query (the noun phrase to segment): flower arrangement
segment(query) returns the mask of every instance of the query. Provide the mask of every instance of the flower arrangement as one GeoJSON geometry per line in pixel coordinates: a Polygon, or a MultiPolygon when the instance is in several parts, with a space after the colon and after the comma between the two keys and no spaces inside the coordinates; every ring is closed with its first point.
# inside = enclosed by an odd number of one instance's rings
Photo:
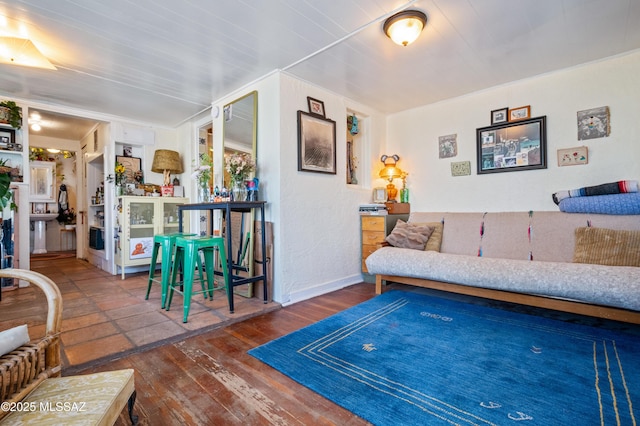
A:
{"type": "Polygon", "coordinates": [[[245,181],[254,170],[256,166],[250,154],[235,152],[227,157],[225,169],[230,176],[231,180],[236,183],[245,181]]]}
{"type": "Polygon", "coordinates": [[[121,185],[124,183],[125,179],[125,175],[126,169],[124,165],[117,161],[114,169],[115,177],[115,184],[117,185],[121,185]]]}
{"type": "Polygon", "coordinates": [[[73,208],[69,208],[71,209],[66,209],[59,214],[57,218],[57,221],[61,224],[69,225],[71,224],[75,224],[76,222],[76,214],[73,208]]]}
{"type": "Polygon", "coordinates": [[[213,168],[212,159],[206,154],[200,154],[200,164],[195,167],[194,171],[191,176],[192,179],[197,180],[200,186],[208,186],[210,181],[213,168]]]}

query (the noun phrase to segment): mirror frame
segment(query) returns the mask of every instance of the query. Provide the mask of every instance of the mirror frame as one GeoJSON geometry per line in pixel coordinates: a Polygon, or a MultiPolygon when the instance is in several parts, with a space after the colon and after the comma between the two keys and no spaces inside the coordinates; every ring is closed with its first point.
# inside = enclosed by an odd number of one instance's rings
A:
{"type": "Polygon", "coordinates": [[[51,202],[55,201],[54,194],[54,179],[56,162],[36,161],[31,161],[29,164],[30,172],[29,195],[29,201],[51,202]],[[38,170],[45,170],[44,175],[39,175],[38,170]],[[44,185],[44,188],[38,189],[40,185],[44,185]]]}
{"type": "MultiPolygon", "coordinates": [[[[253,160],[257,163],[257,157],[258,153],[257,148],[258,143],[257,139],[258,121],[258,91],[254,90],[241,97],[234,100],[223,107],[223,130],[222,145],[223,153],[222,151],[223,165],[223,185],[229,186],[229,183],[226,178],[226,166],[224,158],[228,148],[226,143],[227,137],[227,133],[231,114],[233,114],[233,105],[250,97],[253,96],[252,115],[253,115],[252,128],[252,136],[251,155],[253,160]]],[[[253,174],[255,178],[258,176],[257,171],[253,174]]]]}

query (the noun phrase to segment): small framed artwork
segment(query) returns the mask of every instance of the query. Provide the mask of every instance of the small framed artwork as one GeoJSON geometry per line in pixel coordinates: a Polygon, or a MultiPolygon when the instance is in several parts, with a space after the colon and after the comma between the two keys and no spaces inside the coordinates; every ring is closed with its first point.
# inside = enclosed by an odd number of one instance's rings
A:
{"type": "Polygon", "coordinates": [[[324,104],[322,101],[309,97],[307,97],[309,113],[320,116],[324,118],[326,118],[324,106],[324,104]]]}
{"type": "Polygon", "coordinates": [[[303,171],[323,173],[336,174],[336,122],[310,113],[298,111],[298,171],[303,171]]]}
{"type": "Polygon", "coordinates": [[[128,157],[116,155],[116,162],[122,164],[125,168],[125,183],[136,183],[136,175],[140,174],[141,168],[141,158],[135,157],[128,157]]]}
{"type": "Polygon", "coordinates": [[[463,161],[459,162],[452,162],[451,165],[451,174],[453,177],[462,176],[466,176],[471,174],[471,170],[470,161],[463,161]]]}
{"type": "Polygon", "coordinates": [[[491,123],[492,125],[501,123],[509,121],[508,120],[508,107],[498,109],[494,110],[491,111],[491,123]]]}
{"type": "Polygon", "coordinates": [[[439,139],[439,158],[446,158],[455,157],[457,154],[457,134],[450,134],[452,135],[440,136],[439,139]]]}
{"type": "Polygon", "coordinates": [[[123,156],[126,157],[132,157],[133,155],[133,147],[131,146],[126,145],[124,146],[123,147],[123,156]]]}
{"type": "Polygon", "coordinates": [[[2,128],[0,130],[0,149],[7,150],[13,150],[15,143],[15,130],[2,128]]]}
{"type": "Polygon", "coordinates": [[[572,148],[564,149],[557,149],[557,156],[558,166],[583,165],[588,164],[588,147],[584,146],[572,148]]]}
{"type": "Polygon", "coordinates": [[[373,198],[373,203],[383,203],[387,202],[387,192],[386,188],[382,187],[377,187],[373,189],[372,200],[373,198]]]}
{"type": "Polygon", "coordinates": [[[477,129],[477,174],[483,174],[501,172],[518,171],[547,168],[546,155],[546,116],[543,116],[513,123],[511,122],[477,129]]]}
{"type": "Polygon", "coordinates": [[[531,114],[530,110],[530,106],[523,106],[517,108],[509,109],[509,121],[518,121],[522,120],[529,119],[531,114]]]}
{"type": "Polygon", "coordinates": [[[594,108],[577,112],[578,128],[578,140],[592,139],[606,137],[610,136],[610,115],[609,106],[594,108]]]}

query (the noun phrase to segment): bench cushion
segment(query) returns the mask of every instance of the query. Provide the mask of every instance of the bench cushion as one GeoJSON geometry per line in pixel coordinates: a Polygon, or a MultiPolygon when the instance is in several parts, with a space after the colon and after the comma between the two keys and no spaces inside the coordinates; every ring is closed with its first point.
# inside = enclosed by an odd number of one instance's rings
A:
{"type": "Polygon", "coordinates": [[[43,425],[113,425],[126,405],[129,398],[134,393],[134,370],[130,369],[91,374],[47,379],[43,382],[21,402],[24,411],[19,412],[15,411],[1,420],[2,425],[27,425],[32,426],[43,425]]]}

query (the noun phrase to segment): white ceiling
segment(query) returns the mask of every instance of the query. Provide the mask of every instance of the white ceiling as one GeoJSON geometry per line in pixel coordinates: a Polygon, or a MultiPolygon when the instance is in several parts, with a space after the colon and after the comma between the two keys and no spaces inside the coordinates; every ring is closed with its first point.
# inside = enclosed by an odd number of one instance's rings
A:
{"type": "Polygon", "coordinates": [[[28,35],[57,68],[57,72],[0,64],[0,98],[14,98],[127,118],[146,123],[172,127],[184,122],[222,97],[277,69],[389,114],[547,72],[595,60],[640,48],[640,0],[236,0],[55,0],[0,0],[0,35],[28,35]],[[396,46],[381,31],[385,17],[408,6],[426,12],[429,21],[420,39],[408,47],[396,46]]]}

